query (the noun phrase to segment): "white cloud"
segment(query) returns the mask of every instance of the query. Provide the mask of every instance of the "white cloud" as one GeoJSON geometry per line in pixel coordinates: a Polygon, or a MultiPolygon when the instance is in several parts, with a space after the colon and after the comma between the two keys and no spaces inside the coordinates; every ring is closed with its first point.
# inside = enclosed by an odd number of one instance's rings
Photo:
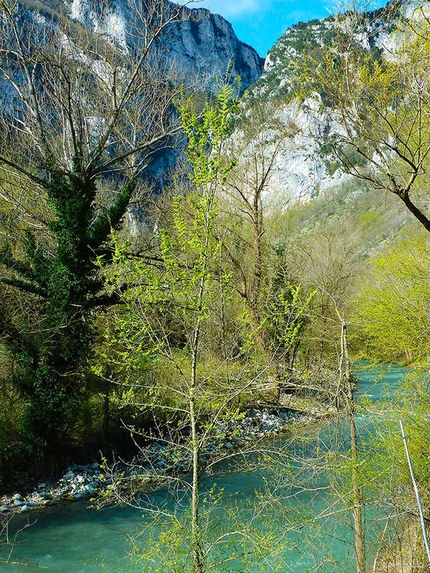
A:
{"type": "Polygon", "coordinates": [[[268,1],[260,0],[205,0],[193,2],[189,7],[202,8],[208,8],[212,13],[219,14],[227,18],[234,16],[238,16],[247,15],[265,9],[269,3],[268,1]]]}

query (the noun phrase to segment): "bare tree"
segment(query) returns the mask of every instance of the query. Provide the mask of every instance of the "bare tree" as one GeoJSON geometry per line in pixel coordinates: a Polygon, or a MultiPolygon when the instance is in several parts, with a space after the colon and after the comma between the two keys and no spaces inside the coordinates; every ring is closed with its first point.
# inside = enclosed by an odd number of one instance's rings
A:
{"type": "Polygon", "coordinates": [[[273,193],[271,187],[285,140],[292,132],[291,126],[285,126],[276,116],[276,108],[266,104],[256,103],[248,114],[239,118],[235,134],[230,144],[232,154],[235,158],[236,165],[227,179],[222,191],[223,200],[228,213],[227,225],[232,239],[226,245],[229,257],[238,277],[238,291],[247,304],[257,324],[261,321],[261,312],[264,266],[267,262],[268,248],[266,237],[265,218],[272,208],[269,190],[273,193]]]}

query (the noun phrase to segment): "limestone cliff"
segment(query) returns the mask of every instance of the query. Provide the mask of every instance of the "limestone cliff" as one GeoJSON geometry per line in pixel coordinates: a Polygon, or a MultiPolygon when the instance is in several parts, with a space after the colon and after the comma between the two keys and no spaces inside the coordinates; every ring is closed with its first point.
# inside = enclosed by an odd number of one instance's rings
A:
{"type": "MultiPolygon", "coordinates": [[[[208,81],[223,73],[230,67],[232,74],[241,76],[243,89],[247,88],[260,77],[264,61],[253,48],[238,40],[230,23],[220,16],[212,14],[207,9],[191,8],[184,8],[185,19],[169,26],[164,35],[163,42],[165,53],[180,70],[191,76],[196,76],[208,81]]],[[[139,26],[139,11],[133,8],[140,3],[124,0],[114,0],[110,2],[103,0],[64,0],[64,4],[70,18],[79,22],[95,33],[111,40],[121,49],[125,51],[135,41],[133,33],[139,26]]]]}
{"type": "MultiPolygon", "coordinates": [[[[266,105],[271,108],[272,119],[278,123],[277,135],[272,133],[267,138],[267,158],[277,150],[266,195],[269,202],[279,205],[298,200],[306,201],[338,185],[349,178],[340,169],[335,157],[330,154],[327,144],[331,136],[339,130],[333,111],[321,104],[322,94],[314,93],[314,100],[305,101],[306,105],[298,106],[294,96],[294,89],[298,87],[297,79],[303,64],[303,53],[322,54],[327,46],[335,46],[340,24],[332,17],[321,20],[313,20],[307,23],[301,22],[289,28],[268,53],[261,78],[251,86],[243,103],[244,117],[250,117],[254,105],[266,105]]],[[[365,50],[374,51],[376,58],[392,54],[395,38],[392,32],[398,17],[411,14],[411,2],[405,0],[403,4],[398,4],[390,11],[379,10],[365,14],[360,32],[355,39],[358,46],[365,50]]],[[[242,135],[234,138],[236,154],[243,153],[245,163],[248,150],[239,147],[247,128],[245,119],[241,124],[242,135]]],[[[343,20],[343,25],[348,25],[348,15],[343,20]]]]}

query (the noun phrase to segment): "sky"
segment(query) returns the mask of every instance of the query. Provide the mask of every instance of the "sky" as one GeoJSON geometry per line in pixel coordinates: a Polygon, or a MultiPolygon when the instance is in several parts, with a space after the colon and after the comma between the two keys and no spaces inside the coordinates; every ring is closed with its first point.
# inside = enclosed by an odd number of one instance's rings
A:
{"type": "MultiPolygon", "coordinates": [[[[231,23],[238,38],[255,48],[261,57],[265,57],[270,49],[284,33],[288,27],[301,21],[306,22],[315,18],[321,19],[338,12],[339,0],[199,0],[193,3],[193,7],[206,7],[213,13],[219,14],[231,23]]],[[[382,0],[376,0],[376,5],[383,6],[386,2],[382,0]]]]}

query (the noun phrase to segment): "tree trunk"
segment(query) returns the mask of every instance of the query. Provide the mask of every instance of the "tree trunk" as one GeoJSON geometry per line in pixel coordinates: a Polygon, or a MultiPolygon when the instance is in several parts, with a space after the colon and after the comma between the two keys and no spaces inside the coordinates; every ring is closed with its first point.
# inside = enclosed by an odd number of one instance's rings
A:
{"type": "Polygon", "coordinates": [[[203,305],[203,299],[206,285],[205,276],[204,272],[200,281],[197,314],[192,343],[192,358],[189,397],[190,420],[191,428],[192,464],[192,483],[191,506],[191,542],[194,565],[194,573],[204,573],[203,558],[199,513],[200,474],[199,476],[200,464],[200,449],[197,424],[197,417],[195,407],[195,397],[198,382],[197,371],[198,354],[200,338],[201,320],[201,313],[203,305]]]}
{"type": "Polygon", "coordinates": [[[363,524],[363,499],[358,468],[359,460],[358,441],[357,430],[355,420],[355,408],[353,390],[353,383],[351,374],[347,341],[347,326],[345,320],[341,318],[341,351],[340,372],[343,376],[346,382],[347,388],[347,409],[349,421],[351,444],[352,478],[352,490],[353,516],[355,540],[356,568],[357,573],[365,573],[366,569],[365,548],[365,536],[363,524]]]}
{"type": "Polygon", "coordinates": [[[408,193],[393,191],[402,200],[406,207],[412,214],[423,226],[426,230],[430,232],[430,220],[426,216],[411,200],[408,193]]]}
{"type": "Polygon", "coordinates": [[[190,395],[190,408],[191,430],[193,464],[192,469],[192,485],[191,508],[191,541],[194,565],[194,573],[203,573],[203,561],[200,530],[199,517],[199,456],[200,451],[198,439],[195,409],[195,403],[194,392],[192,388],[190,395]]]}

